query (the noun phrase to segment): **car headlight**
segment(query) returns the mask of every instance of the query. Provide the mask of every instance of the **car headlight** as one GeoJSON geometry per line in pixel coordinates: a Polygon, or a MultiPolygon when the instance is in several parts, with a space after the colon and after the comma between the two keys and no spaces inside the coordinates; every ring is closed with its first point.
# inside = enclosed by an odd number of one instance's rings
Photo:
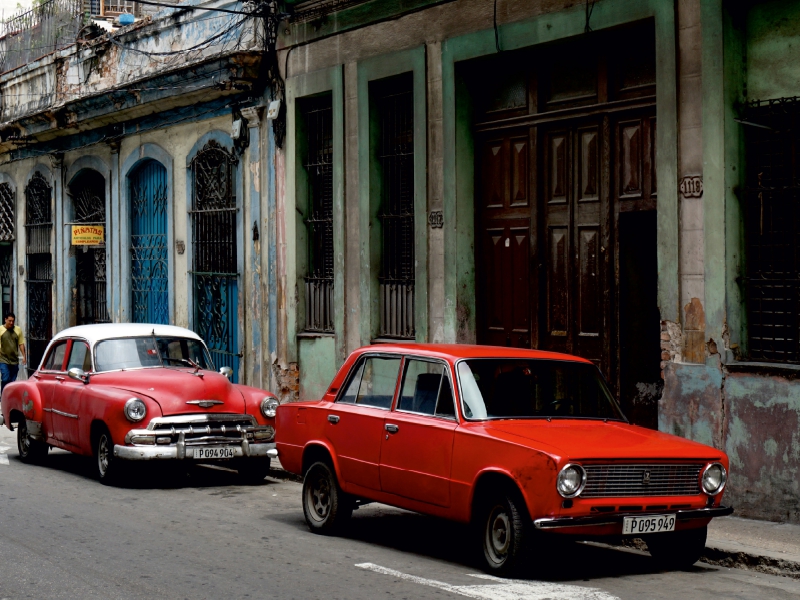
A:
{"type": "Polygon", "coordinates": [[[262,413],[264,417],[269,418],[274,418],[276,415],[277,407],[280,405],[277,399],[273,397],[266,397],[262,399],[260,407],[262,413]]]}
{"type": "Polygon", "coordinates": [[[560,495],[565,498],[573,498],[577,496],[582,492],[586,482],[586,472],[579,464],[567,464],[559,473],[557,479],[557,489],[560,495]]]}
{"type": "Polygon", "coordinates": [[[727,472],[723,465],[719,463],[712,463],[706,467],[702,475],[702,486],[705,493],[711,496],[718,494],[725,486],[727,479],[727,472]]]}
{"type": "Polygon", "coordinates": [[[145,417],[147,412],[145,403],[140,398],[131,398],[125,403],[124,412],[127,419],[133,422],[137,422],[142,421],[145,417]]]}

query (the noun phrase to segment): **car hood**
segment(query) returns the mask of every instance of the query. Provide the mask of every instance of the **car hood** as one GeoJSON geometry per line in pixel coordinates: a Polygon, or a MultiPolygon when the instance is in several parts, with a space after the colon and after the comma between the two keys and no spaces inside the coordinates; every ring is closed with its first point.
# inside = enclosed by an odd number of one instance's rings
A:
{"type": "Polygon", "coordinates": [[[155,368],[97,374],[92,377],[92,382],[112,386],[135,395],[147,396],[160,404],[163,416],[200,412],[245,413],[245,401],[241,394],[224,375],[211,371],[200,371],[202,377],[194,374],[194,369],[155,368]],[[206,408],[186,403],[193,400],[213,400],[223,402],[206,408]]]}
{"type": "Polygon", "coordinates": [[[621,422],[596,420],[552,419],[549,423],[546,419],[506,420],[487,421],[482,424],[487,433],[524,439],[533,449],[539,444],[558,450],[562,456],[570,460],[603,459],[709,459],[721,456],[721,452],[708,446],[668,434],[621,422]]]}

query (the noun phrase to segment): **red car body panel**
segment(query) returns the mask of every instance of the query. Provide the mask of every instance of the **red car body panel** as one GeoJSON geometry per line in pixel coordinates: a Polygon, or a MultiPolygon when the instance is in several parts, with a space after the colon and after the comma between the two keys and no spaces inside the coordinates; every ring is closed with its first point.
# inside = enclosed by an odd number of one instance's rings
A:
{"type": "MultiPolygon", "coordinates": [[[[700,509],[719,505],[724,490],[711,499],[703,492],[691,496],[602,498],[575,498],[568,509],[556,489],[557,474],[567,463],[596,464],[719,462],[728,470],[728,457],[721,450],[616,420],[555,418],[468,421],[462,413],[458,384],[453,385],[457,419],[451,420],[397,411],[397,391],[391,410],[334,402],[354,363],[364,354],[384,354],[441,359],[449,365],[452,381],[456,383],[456,362],[470,358],[512,358],[561,360],[588,363],[585,359],[556,353],[467,345],[394,344],[365,347],[352,353],[336,375],[322,401],[285,404],[277,408],[276,441],[282,466],[288,471],[302,475],[311,451],[327,451],[343,491],[363,498],[462,522],[471,521],[474,492],[481,478],[498,474],[514,482],[520,491],[532,518],[587,517],[612,507],[616,513],[635,506],[640,510],[700,509]],[[387,424],[399,424],[399,431],[391,435],[384,430],[387,424]]],[[[620,534],[621,524],[558,529],[561,534],[579,533],[587,536],[620,534]]],[[[678,520],[677,529],[704,526],[709,519],[678,520]]]]}

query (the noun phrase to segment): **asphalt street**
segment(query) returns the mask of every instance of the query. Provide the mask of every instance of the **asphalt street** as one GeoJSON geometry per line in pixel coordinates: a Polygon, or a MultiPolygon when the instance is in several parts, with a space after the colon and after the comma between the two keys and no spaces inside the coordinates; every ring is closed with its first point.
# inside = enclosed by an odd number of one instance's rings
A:
{"type": "Polygon", "coordinates": [[[659,572],[645,553],[581,544],[562,546],[545,567],[520,580],[498,580],[482,574],[473,558],[470,531],[461,526],[376,504],[358,509],[344,537],[330,538],[313,535],[306,529],[300,504],[300,483],[272,477],[257,485],[240,485],[235,472],[217,468],[200,467],[190,470],[148,469],[133,473],[124,487],[105,487],[94,479],[89,459],[53,450],[43,466],[28,466],[18,460],[14,434],[0,429],[0,599],[153,598],[320,598],[333,599],[416,598],[577,599],[704,598],[779,599],[800,597],[800,580],[698,564],[688,572],[659,572]]]}

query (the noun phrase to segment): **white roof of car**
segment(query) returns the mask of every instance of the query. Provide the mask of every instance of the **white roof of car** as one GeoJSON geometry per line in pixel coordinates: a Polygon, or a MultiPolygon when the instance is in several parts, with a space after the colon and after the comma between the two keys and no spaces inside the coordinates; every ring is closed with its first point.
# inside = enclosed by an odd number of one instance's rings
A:
{"type": "Polygon", "coordinates": [[[170,337],[181,337],[202,340],[194,331],[180,327],[167,325],[132,323],[108,323],[77,326],[66,329],[54,336],[52,340],[74,337],[86,339],[92,345],[99,341],[112,338],[145,336],[152,335],[170,337]]]}

